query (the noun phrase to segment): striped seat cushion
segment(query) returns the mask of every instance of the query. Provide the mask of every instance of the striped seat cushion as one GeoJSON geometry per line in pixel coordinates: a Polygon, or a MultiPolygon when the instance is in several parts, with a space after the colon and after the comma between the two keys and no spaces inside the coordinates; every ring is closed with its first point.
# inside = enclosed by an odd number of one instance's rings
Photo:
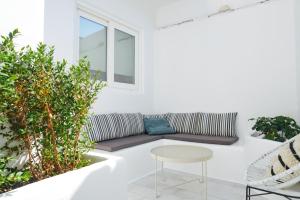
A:
{"type": "Polygon", "coordinates": [[[197,132],[199,128],[199,124],[198,115],[197,113],[168,113],[166,116],[169,122],[171,127],[178,133],[195,133],[197,132]]]}
{"type": "Polygon", "coordinates": [[[199,125],[198,129],[196,133],[196,134],[200,134],[212,136],[232,137],[236,137],[236,121],[237,113],[199,113],[198,115],[199,125]]]}

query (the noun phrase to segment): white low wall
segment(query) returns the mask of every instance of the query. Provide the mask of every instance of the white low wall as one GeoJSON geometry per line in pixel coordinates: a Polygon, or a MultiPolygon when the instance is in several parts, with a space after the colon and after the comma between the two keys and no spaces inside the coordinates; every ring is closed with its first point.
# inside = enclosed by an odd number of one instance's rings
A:
{"type": "MultiPolygon", "coordinates": [[[[211,149],[214,153],[213,157],[208,163],[208,176],[212,178],[243,184],[246,184],[246,172],[248,165],[263,155],[263,154],[268,152],[280,145],[281,143],[263,139],[255,138],[249,136],[245,138],[245,143],[237,143],[233,145],[226,146],[220,145],[202,144],[182,142],[179,141],[165,140],[164,145],[175,144],[186,144],[190,145],[203,146],[211,149]]],[[[197,165],[198,164],[182,165],[166,164],[165,166],[172,169],[179,170],[190,173],[200,174],[201,166],[197,165]]]]}
{"type": "MultiPolygon", "coordinates": [[[[100,153],[108,156],[113,155],[124,158],[127,166],[127,182],[130,183],[135,181],[154,172],[155,167],[155,163],[150,154],[151,149],[158,146],[165,145],[179,144],[180,145],[190,145],[201,146],[209,148],[214,152],[213,158],[208,163],[208,176],[212,178],[243,184],[246,184],[246,170],[248,165],[263,154],[279,145],[281,143],[250,137],[246,137],[246,143],[241,143],[239,142],[233,145],[218,145],[198,143],[169,140],[164,139],[149,143],[136,146],[111,153],[97,150],[100,153]]],[[[171,169],[196,174],[200,174],[201,170],[201,164],[175,164],[165,163],[164,167],[171,169]]]]}
{"type": "MultiPolygon", "coordinates": [[[[213,159],[208,162],[208,177],[239,183],[245,183],[244,176],[246,168],[244,152],[244,148],[238,144],[228,146],[197,143],[179,141],[171,140],[166,140],[164,139],[153,142],[136,146],[126,149],[111,153],[102,151],[96,151],[108,155],[115,155],[121,157],[126,161],[127,169],[127,178],[128,184],[135,181],[154,172],[155,168],[155,163],[153,159],[150,154],[151,149],[158,146],[165,145],[177,144],[182,145],[191,145],[202,146],[207,147],[213,150],[214,154],[213,159]]],[[[189,173],[200,174],[201,166],[200,164],[173,164],[165,163],[164,167],[172,169],[189,173]]]]}
{"type": "MultiPolygon", "coordinates": [[[[164,145],[171,145],[175,144],[180,145],[189,145],[207,147],[213,151],[213,158],[208,161],[208,176],[212,178],[243,184],[245,183],[245,178],[244,180],[246,168],[244,152],[244,148],[238,145],[229,145],[231,146],[196,143],[178,141],[168,140],[164,140],[164,145]]],[[[165,163],[164,167],[172,169],[200,175],[201,173],[201,167],[200,163],[186,164],[174,164],[165,163]]]]}
{"type": "MultiPolygon", "coordinates": [[[[90,154],[101,159],[105,158],[106,160],[78,170],[70,172],[35,183],[26,186],[0,196],[4,200],[15,200],[19,199],[26,200],[50,200],[54,199],[59,200],[77,200],[86,199],[93,200],[100,199],[119,200],[127,199],[127,184],[137,180],[154,172],[155,167],[155,163],[153,159],[150,155],[150,150],[158,146],[165,145],[192,145],[210,148],[214,153],[213,157],[208,163],[208,177],[242,184],[246,184],[245,173],[248,165],[260,156],[281,144],[280,143],[271,141],[247,137],[245,144],[238,143],[228,146],[207,144],[187,142],[171,140],[160,140],[111,153],[98,150],[95,150],[90,154]]],[[[201,164],[177,164],[165,163],[165,167],[171,169],[200,175],[201,169],[201,164]]]]}
{"type": "Polygon", "coordinates": [[[256,138],[248,136],[246,139],[245,150],[246,164],[248,165],[253,162],[264,154],[272,150],[280,145],[281,143],[279,142],[263,139],[256,138]]]}
{"type": "Polygon", "coordinates": [[[123,200],[127,199],[127,188],[126,173],[127,175],[126,165],[123,158],[110,155],[110,156],[101,154],[97,152],[93,152],[89,154],[95,156],[100,160],[104,158],[105,160],[94,164],[87,167],[50,178],[25,186],[4,194],[0,195],[1,200],[55,200],[81,200],[85,199],[92,200],[97,200],[101,199],[106,200],[123,200]]]}
{"type": "Polygon", "coordinates": [[[131,183],[154,172],[155,168],[155,163],[153,159],[150,154],[151,149],[164,144],[164,140],[160,140],[156,141],[144,144],[129,148],[114,152],[107,152],[98,150],[96,151],[104,155],[110,156],[112,155],[124,158],[126,162],[127,174],[127,183],[131,183]]]}

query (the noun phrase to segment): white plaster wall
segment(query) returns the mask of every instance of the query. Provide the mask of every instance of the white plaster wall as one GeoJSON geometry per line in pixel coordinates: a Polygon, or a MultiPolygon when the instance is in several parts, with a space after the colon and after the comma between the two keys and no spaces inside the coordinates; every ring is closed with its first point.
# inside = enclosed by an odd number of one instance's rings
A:
{"type": "MultiPolygon", "coordinates": [[[[20,48],[27,45],[31,45],[32,47],[36,47],[39,42],[43,42],[44,37],[44,28],[43,30],[44,24],[44,0],[29,0],[25,1],[19,0],[1,0],[0,13],[0,35],[8,35],[8,33],[13,31],[14,29],[18,28],[21,33],[21,35],[16,38],[15,43],[16,47],[20,48]]],[[[4,141],[2,136],[0,132],[0,147],[3,145],[4,141]]]]}
{"type": "Polygon", "coordinates": [[[238,121],[238,133],[242,140],[251,132],[249,118],[260,116],[287,115],[296,118],[298,108],[297,101],[295,51],[294,9],[292,0],[278,0],[270,3],[238,11],[167,29],[156,31],[156,52],[154,107],[156,112],[193,112],[197,111],[216,112],[228,112],[235,111],[239,112],[238,121]]]}
{"type": "Polygon", "coordinates": [[[39,181],[0,195],[1,200],[42,200],[83,200],[81,199],[96,200],[102,199],[109,200],[123,200],[127,199],[127,183],[126,178],[127,176],[126,163],[123,158],[110,155],[104,155],[98,152],[91,152],[90,155],[97,158],[99,161],[105,158],[105,160],[86,167],[39,181]],[[112,183],[114,184],[107,184],[112,183]]]}
{"type": "Polygon", "coordinates": [[[124,149],[114,152],[107,152],[99,150],[95,150],[98,152],[104,155],[121,157],[125,160],[126,164],[127,174],[127,181],[129,184],[134,182],[146,176],[155,172],[155,161],[151,155],[150,154],[151,149],[152,149],[159,146],[164,145],[164,140],[158,140],[156,141],[124,149]]]}
{"type": "MultiPolygon", "coordinates": [[[[248,165],[265,153],[277,147],[280,143],[256,138],[248,137],[248,141],[246,145],[242,146],[238,143],[229,146],[188,142],[163,139],[114,152],[108,152],[97,150],[95,150],[103,155],[122,157],[125,161],[127,166],[127,182],[131,183],[155,172],[155,163],[154,159],[150,154],[151,149],[163,145],[189,145],[207,147],[213,151],[213,158],[208,161],[208,176],[211,178],[234,182],[242,184],[246,184],[246,172],[248,165]]],[[[201,163],[182,164],[170,163],[165,162],[164,165],[165,168],[181,171],[188,173],[201,175],[201,163]]],[[[159,169],[161,168],[160,162],[158,165],[159,169]]]]}
{"type": "Polygon", "coordinates": [[[10,32],[17,28],[18,28],[22,35],[16,40],[16,46],[20,47],[28,45],[36,46],[37,43],[43,41],[43,37],[44,29],[43,30],[44,22],[44,0],[29,0],[25,1],[19,0],[1,0],[0,13],[0,35],[6,35],[10,32]]]}
{"type": "MultiPolygon", "coordinates": [[[[101,95],[99,95],[99,99],[95,104],[93,109],[95,113],[120,112],[143,112],[147,113],[152,111],[153,107],[153,86],[153,60],[154,30],[155,24],[154,9],[150,1],[128,0],[82,0],[81,2],[91,5],[93,7],[125,22],[133,25],[143,30],[144,35],[143,42],[143,60],[142,75],[143,83],[139,91],[120,89],[109,87],[105,88],[101,95]]],[[[45,42],[56,46],[56,58],[65,58],[71,62],[75,62],[76,54],[74,51],[78,39],[75,35],[77,25],[76,14],[76,4],[75,0],[66,0],[62,1],[58,0],[45,0],[45,42]]]]}
{"type": "MultiPolygon", "coordinates": [[[[211,144],[195,143],[181,141],[169,140],[164,140],[164,145],[188,145],[205,147],[211,149],[213,152],[213,157],[207,163],[208,169],[207,173],[208,177],[221,180],[238,183],[241,184],[245,184],[246,182],[245,176],[247,167],[246,162],[245,152],[245,148],[242,147],[236,144],[228,146],[211,144]]],[[[167,168],[185,172],[188,173],[200,175],[202,169],[201,163],[182,164],[170,163],[166,163],[163,165],[167,168]]]]}
{"type": "Polygon", "coordinates": [[[295,41],[296,49],[296,60],[297,72],[296,70],[297,78],[297,86],[298,104],[298,109],[297,111],[299,120],[300,118],[300,1],[298,0],[294,0],[294,4],[295,24],[295,35],[296,43],[295,41]]]}

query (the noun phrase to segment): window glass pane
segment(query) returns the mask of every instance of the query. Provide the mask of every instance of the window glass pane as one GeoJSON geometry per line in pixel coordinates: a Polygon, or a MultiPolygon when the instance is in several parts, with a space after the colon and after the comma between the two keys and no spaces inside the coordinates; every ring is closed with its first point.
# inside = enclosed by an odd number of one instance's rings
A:
{"type": "Polygon", "coordinates": [[[91,71],[94,75],[95,74],[100,72],[101,76],[100,80],[106,81],[107,79],[107,27],[83,17],[80,17],[80,48],[79,46],[80,52],[80,58],[87,57],[90,62],[91,66],[91,71]]]}
{"type": "Polygon", "coordinates": [[[135,37],[129,34],[122,31],[116,29],[115,32],[115,45],[114,52],[115,50],[114,61],[114,81],[122,83],[135,84],[135,37]]]}

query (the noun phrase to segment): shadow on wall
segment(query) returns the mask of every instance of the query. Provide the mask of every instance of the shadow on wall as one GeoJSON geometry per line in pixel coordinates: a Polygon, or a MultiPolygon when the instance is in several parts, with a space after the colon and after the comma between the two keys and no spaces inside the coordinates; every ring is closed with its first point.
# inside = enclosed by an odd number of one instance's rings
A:
{"type": "MultiPolygon", "coordinates": [[[[95,169],[88,174],[81,183],[73,194],[70,200],[80,200],[84,199],[93,200],[105,199],[114,200],[127,199],[127,182],[126,169],[125,162],[121,159],[109,159],[105,161],[105,165],[101,168],[95,169]]],[[[94,165],[98,165],[98,163],[94,165]]]]}

